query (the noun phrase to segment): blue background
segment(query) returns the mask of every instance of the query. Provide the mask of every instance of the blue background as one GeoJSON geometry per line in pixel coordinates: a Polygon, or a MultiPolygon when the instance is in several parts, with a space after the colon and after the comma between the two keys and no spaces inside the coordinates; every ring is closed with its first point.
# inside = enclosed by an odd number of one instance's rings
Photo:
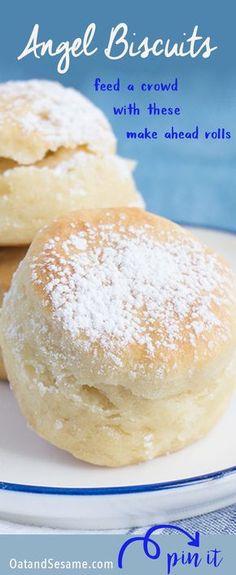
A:
{"type": "Polygon", "coordinates": [[[0,79],[50,78],[78,88],[102,108],[108,115],[118,139],[119,154],[138,160],[135,176],[139,189],[145,197],[148,209],[177,220],[219,226],[236,230],[236,149],[235,145],[236,123],[235,9],[233,0],[192,2],[185,0],[132,2],[121,0],[116,3],[103,0],[91,2],[47,0],[39,2],[22,0],[18,2],[11,0],[1,5],[0,38],[0,79]],[[181,41],[183,32],[190,36],[194,26],[198,24],[200,33],[204,36],[211,35],[213,45],[219,46],[209,59],[171,58],[126,58],[116,61],[106,59],[103,52],[106,45],[111,27],[122,21],[127,23],[139,42],[147,35],[153,40],[157,37],[171,37],[175,41],[181,41]],[[143,116],[137,117],[114,117],[112,110],[114,103],[123,104],[134,101],[134,96],[126,93],[94,93],[93,84],[96,75],[108,82],[120,77],[123,85],[132,80],[137,84],[143,81],[172,81],[178,76],[180,90],[176,93],[155,94],[147,96],[135,93],[135,102],[144,107],[150,101],[163,106],[179,106],[182,110],[182,115],[173,119],[143,116]],[[44,57],[37,61],[32,55],[18,62],[16,57],[23,49],[36,21],[40,26],[40,40],[52,38],[56,45],[63,40],[71,40],[83,34],[89,22],[97,22],[96,43],[99,49],[94,57],[73,59],[67,75],[58,75],[56,58],[44,57]],[[224,141],[168,141],[162,140],[131,142],[125,139],[125,130],[140,126],[162,131],[174,125],[178,129],[194,129],[197,123],[202,130],[223,127],[232,132],[232,139],[224,141]]]}

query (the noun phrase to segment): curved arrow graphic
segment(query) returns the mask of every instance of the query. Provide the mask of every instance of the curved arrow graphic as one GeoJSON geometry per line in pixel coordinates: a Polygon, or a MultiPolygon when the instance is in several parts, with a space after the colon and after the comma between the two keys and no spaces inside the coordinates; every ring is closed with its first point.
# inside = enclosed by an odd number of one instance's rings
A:
{"type": "Polygon", "coordinates": [[[156,525],[149,528],[144,536],[139,536],[133,537],[127,540],[122,546],[119,552],[118,557],[118,566],[121,570],[123,567],[123,560],[124,554],[128,546],[137,541],[143,541],[143,549],[147,557],[154,560],[159,559],[161,551],[160,546],[155,540],[150,537],[155,532],[159,530],[168,528],[179,532],[180,533],[185,535],[189,539],[188,544],[189,546],[200,547],[200,534],[197,530],[194,535],[191,534],[187,531],[178,526],[169,524],[159,524],[161,525],[156,525]],[[153,552],[150,551],[150,544],[154,547],[153,552]]]}

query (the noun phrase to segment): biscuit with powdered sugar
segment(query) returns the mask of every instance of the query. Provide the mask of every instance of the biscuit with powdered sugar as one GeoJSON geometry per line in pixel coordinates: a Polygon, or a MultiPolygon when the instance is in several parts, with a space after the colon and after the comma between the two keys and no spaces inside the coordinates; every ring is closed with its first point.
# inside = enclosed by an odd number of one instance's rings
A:
{"type": "Polygon", "coordinates": [[[32,427],[47,440],[77,457],[95,464],[111,466],[125,465],[147,460],[181,448],[206,434],[224,411],[235,387],[236,376],[236,279],[226,262],[187,231],[169,221],[140,209],[125,208],[81,211],[52,223],[38,234],[16,274],[3,306],[1,328],[4,357],[12,386],[23,413],[32,427]]]}
{"type": "Polygon", "coordinates": [[[129,206],[143,207],[144,203],[136,188],[132,173],[135,163],[115,155],[116,141],[111,128],[103,113],[81,94],[72,88],[66,88],[55,82],[40,80],[0,83],[0,245],[10,245],[29,244],[38,230],[53,218],[78,209],[129,206]]]}
{"type": "Polygon", "coordinates": [[[48,152],[54,152],[60,148],[74,149],[79,146],[85,146],[88,151],[102,155],[115,152],[116,142],[111,128],[104,114],[89,100],[73,88],[67,88],[56,82],[45,80],[30,80],[28,81],[13,81],[0,84],[0,157],[9,158],[22,165],[32,164],[43,159],[48,152]]]}

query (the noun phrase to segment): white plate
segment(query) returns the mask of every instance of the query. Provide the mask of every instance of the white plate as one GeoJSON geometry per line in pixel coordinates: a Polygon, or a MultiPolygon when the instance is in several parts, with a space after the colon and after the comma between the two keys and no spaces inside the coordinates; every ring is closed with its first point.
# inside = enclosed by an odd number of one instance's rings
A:
{"type": "MultiPolygon", "coordinates": [[[[144,464],[116,469],[99,468],[76,460],[68,454],[51,446],[36,436],[27,426],[6,383],[0,383],[0,481],[0,515],[8,520],[31,524],[74,529],[115,529],[145,525],[157,522],[174,520],[210,511],[227,505],[236,501],[236,444],[235,421],[236,397],[232,402],[228,411],[220,422],[207,437],[179,452],[144,464]]],[[[195,234],[226,256],[236,271],[236,235],[207,229],[195,229],[195,234]]]]}

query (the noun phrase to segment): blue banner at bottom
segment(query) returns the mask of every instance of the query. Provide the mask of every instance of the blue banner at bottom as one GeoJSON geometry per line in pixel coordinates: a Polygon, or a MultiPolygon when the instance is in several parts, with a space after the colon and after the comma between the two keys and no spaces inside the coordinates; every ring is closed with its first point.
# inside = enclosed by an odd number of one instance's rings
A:
{"type": "Polygon", "coordinates": [[[131,575],[157,574],[164,575],[190,575],[194,573],[201,575],[233,575],[236,571],[235,549],[236,545],[236,536],[230,535],[224,535],[204,536],[197,532],[191,534],[179,528],[173,528],[173,534],[165,535],[160,533],[157,525],[143,535],[63,535],[0,535],[0,575],[24,574],[53,575],[69,574],[84,575],[90,574],[131,575]]]}

